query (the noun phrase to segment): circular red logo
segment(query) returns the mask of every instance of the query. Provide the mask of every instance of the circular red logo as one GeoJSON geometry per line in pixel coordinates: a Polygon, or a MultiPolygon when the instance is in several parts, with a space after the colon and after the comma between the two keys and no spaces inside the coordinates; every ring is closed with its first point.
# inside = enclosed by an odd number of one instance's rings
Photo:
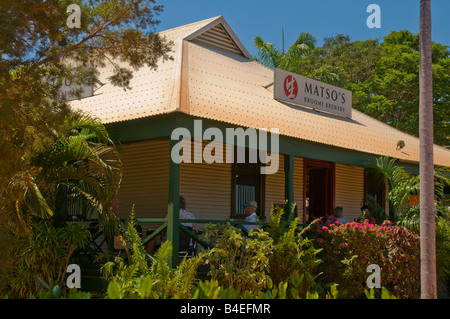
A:
{"type": "Polygon", "coordinates": [[[296,79],[291,75],[287,75],[284,81],[284,90],[287,97],[288,98],[292,100],[296,98],[298,93],[298,85],[296,79]]]}

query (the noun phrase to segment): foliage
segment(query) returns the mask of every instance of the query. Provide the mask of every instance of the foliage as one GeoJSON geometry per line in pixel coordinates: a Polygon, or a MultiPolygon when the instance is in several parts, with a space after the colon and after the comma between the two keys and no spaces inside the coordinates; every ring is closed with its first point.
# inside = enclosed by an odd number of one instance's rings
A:
{"type": "Polygon", "coordinates": [[[233,227],[228,223],[223,225],[208,225],[204,232],[205,240],[209,241],[214,247],[203,256],[211,267],[209,274],[213,281],[218,281],[219,285],[224,285],[239,290],[241,295],[245,292],[256,293],[271,286],[278,287],[285,285],[288,290],[295,288],[299,296],[305,296],[306,292],[314,287],[316,277],[315,270],[320,261],[315,257],[319,251],[314,248],[311,240],[302,237],[305,230],[301,232],[298,231],[298,218],[294,219],[291,223],[287,224],[283,218],[284,212],[283,208],[273,207],[267,230],[257,229],[250,232],[246,238],[240,230],[233,227]],[[301,280],[291,278],[295,274],[301,276],[301,280]]]}
{"type": "Polygon", "coordinates": [[[318,264],[322,261],[317,258],[317,254],[321,251],[314,247],[312,240],[304,237],[304,234],[310,230],[310,226],[303,228],[299,233],[298,228],[299,219],[296,217],[285,231],[282,226],[280,231],[280,223],[283,224],[284,218],[284,212],[282,208],[273,206],[271,214],[269,226],[267,232],[270,234],[274,241],[273,253],[270,257],[270,276],[275,286],[284,281],[289,282],[290,277],[293,273],[298,272],[305,277],[301,284],[300,296],[304,296],[306,292],[313,288],[317,275],[315,274],[318,264]]]}
{"type": "MultiPolygon", "coordinates": [[[[325,38],[323,46],[315,48],[299,66],[298,73],[308,77],[313,77],[315,70],[323,68],[332,68],[340,70],[340,86],[353,92],[353,107],[358,110],[411,135],[418,136],[419,122],[419,76],[419,34],[413,34],[405,29],[401,31],[393,31],[381,41],[376,40],[352,41],[349,36],[340,34],[329,38],[325,38]]],[[[448,83],[450,76],[450,52],[447,46],[433,42],[432,46],[433,68],[433,100],[434,122],[434,141],[440,145],[449,145],[449,113],[450,93],[448,83]]],[[[325,76],[321,81],[332,84],[325,76]]]]}
{"type": "MultiPolygon", "coordinates": [[[[107,81],[127,89],[133,70],[145,66],[156,69],[158,63],[169,59],[171,44],[157,34],[152,33],[158,21],[154,17],[161,12],[163,7],[155,4],[155,0],[46,1],[4,0],[0,9],[1,20],[0,51],[2,58],[0,65],[0,148],[3,159],[0,163],[0,202],[14,204],[23,200],[25,191],[30,193],[34,199],[39,199],[42,210],[35,213],[46,215],[51,214],[51,207],[47,207],[41,200],[40,190],[35,187],[42,168],[35,162],[37,154],[47,154],[55,151],[55,141],[61,136],[71,135],[72,123],[68,118],[72,118],[71,111],[60,90],[64,78],[76,84],[104,85],[97,80],[97,71],[111,63],[114,75],[107,81]],[[81,10],[81,28],[70,28],[67,24],[68,15],[67,10],[70,4],[78,4],[81,10]]],[[[9,207],[6,212],[0,206],[0,222],[7,223],[14,218],[9,207]]],[[[95,191],[103,190],[109,191],[108,187],[101,187],[95,191]]]]}
{"type": "MultiPolygon", "coordinates": [[[[398,213],[402,211],[402,218],[408,218],[417,211],[418,207],[410,206],[410,200],[411,196],[418,196],[420,189],[420,175],[415,176],[408,173],[403,166],[397,166],[397,160],[393,158],[383,157],[379,157],[366,166],[380,177],[378,178],[386,179],[389,189],[389,219],[395,223],[398,219],[398,213]]],[[[434,172],[435,180],[435,193],[437,197],[443,196],[445,186],[450,185],[450,178],[446,174],[449,170],[445,168],[435,168],[434,172]]]]}
{"type": "MultiPolygon", "coordinates": [[[[204,237],[218,246],[216,250],[212,249],[201,254],[199,258],[184,259],[176,269],[170,269],[168,262],[172,248],[170,242],[164,242],[152,260],[143,249],[134,226],[133,214],[127,225],[126,235],[132,247],[126,258],[116,257],[114,261],[106,263],[101,270],[109,282],[106,298],[113,299],[175,298],[194,299],[335,299],[348,296],[344,288],[333,282],[317,290],[316,281],[317,265],[320,261],[316,256],[320,251],[312,247],[312,240],[303,238],[305,232],[299,232],[296,219],[288,226],[282,222],[283,210],[273,209],[271,226],[267,231],[260,229],[251,231],[248,237],[243,236],[240,229],[236,229],[229,224],[208,225],[204,237]],[[210,280],[195,280],[196,269],[203,260],[211,265],[210,280]],[[289,271],[269,268],[283,256],[287,257],[283,264],[288,266],[289,271]],[[243,274],[249,276],[246,281],[243,274]],[[277,254],[277,259],[271,259],[277,254]],[[257,245],[263,246],[260,250],[257,245]]],[[[362,298],[366,292],[367,298],[395,298],[384,286],[380,296],[372,291],[361,290],[362,298]]],[[[310,226],[306,230],[311,231],[310,226]]]]}
{"type": "Polygon", "coordinates": [[[436,219],[436,266],[438,281],[438,291],[439,297],[449,298],[450,294],[450,221],[448,218],[438,217],[436,219]]]}
{"type": "Polygon", "coordinates": [[[416,298],[420,289],[419,282],[419,240],[417,235],[402,227],[395,226],[387,221],[381,225],[370,224],[366,218],[362,223],[354,222],[342,224],[338,223],[322,223],[318,222],[311,235],[317,242],[322,251],[319,255],[323,262],[319,268],[323,273],[323,286],[333,282],[338,284],[341,292],[340,298],[359,298],[363,297],[367,276],[367,267],[372,264],[380,265],[381,271],[381,278],[383,286],[400,298],[416,298]]]}
{"type": "Polygon", "coordinates": [[[196,278],[197,269],[202,261],[200,258],[183,259],[180,264],[176,269],[171,269],[168,262],[171,255],[172,249],[171,243],[167,241],[162,244],[153,258],[148,255],[136,230],[133,211],[127,224],[127,228],[123,233],[131,245],[131,252],[126,248],[126,259],[118,256],[112,261],[106,263],[102,266],[101,270],[104,276],[109,282],[107,290],[107,298],[112,299],[132,299],[161,298],[188,298],[196,278]]]}
{"type": "Polygon", "coordinates": [[[11,269],[11,279],[9,283],[10,295],[16,298],[22,298],[32,295],[38,295],[42,287],[42,280],[49,282],[53,281],[58,285],[64,286],[64,280],[65,274],[71,255],[76,247],[83,247],[90,241],[90,234],[86,228],[81,224],[72,224],[65,227],[55,227],[48,221],[39,221],[33,222],[31,236],[21,236],[17,241],[11,253],[12,266],[11,269]]]}
{"type": "MultiPolygon", "coordinates": [[[[308,58],[316,49],[316,39],[310,32],[301,32],[295,42],[291,45],[287,51],[281,50],[272,43],[266,42],[259,36],[255,36],[253,40],[255,46],[258,50],[257,56],[255,60],[271,68],[279,68],[291,72],[305,75],[305,74],[300,72],[301,67],[304,63],[304,60],[308,58]]],[[[334,67],[330,65],[324,65],[313,69],[310,73],[306,75],[308,76],[314,79],[336,85],[341,85],[343,78],[342,69],[338,67],[334,67]]]]}
{"type": "Polygon", "coordinates": [[[258,229],[250,232],[249,237],[245,237],[242,231],[227,223],[220,225],[206,225],[204,232],[204,237],[214,248],[208,251],[204,256],[211,269],[209,274],[213,280],[217,280],[221,286],[223,285],[244,291],[246,290],[257,291],[266,287],[269,276],[269,257],[272,253],[273,242],[269,235],[258,229]]]}
{"type": "Polygon", "coordinates": [[[437,273],[439,277],[444,278],[450,279],[450,221],[448,218],[436,217],[436,255],[437,273]]]}
{"type": "MultiPolygon", "coordinates": [[[[39,299],[91,299],[92,295],[88,292],[79,291],[75,288],[70,288],[66,298],[63,295],[63,291],[59,285],[52,285],[52,283],[47,283],[39,277],[39,280],[44,288],[40,290],[39,299]]],[[[36,299],[35,295],[30,295],[28,299],[36,299]]]]}
{"type": "Polygon", "coordinates": [[[368,212],[364,211],[360,219],[361,220],[363,220],[367,218],[370,220],[372,217],[375,221],[371,221],[372,223],[381,224],[387,219],[388,219],[388,215],[386,213],[385,207],[382,207],[375,198],[375,197],[369,195],[365,195],[364,198],[363,202],[368,206],[369,210],[368,212]]]}
{"type": "Polygon", "coordinates": [[[312,50],[315,48],[316,38],[308,32],[301,32],[295,42],[289,47],[288,51],[281,50],[272,43],[266,42],[259,36],[255,36],[253,40],[256,48],[258,48],[258,55],[256,60],[271,68],[280,68],[288,71],[292,71],[300,61],[303,58],[312,50]]]}
{"type": "MultiPolygon", "coordinates": [[[[23,195],[20,201],[5,201],[2,210],[3,217],[7,216],[13,232],[17,233],[28,228],[28,219],[37,218],[54,218],[55,226],[64,224],[68,208],[75,208],[88,214],[96,211],[102,220],[102,225],[113,218],[109,208],[120,184],[122,173],[122,167],[119,155],[105,128],[99,120],[84,114],[72,112],[67,120],[71,123],[68,135],[55,135],[55,141],[47,152],[39,153],[33,158],[32,163],[36,171],[34,177],[21,187],[23,195]]],[[[17,189],[12,180],[10,188],[17,189]]]]}

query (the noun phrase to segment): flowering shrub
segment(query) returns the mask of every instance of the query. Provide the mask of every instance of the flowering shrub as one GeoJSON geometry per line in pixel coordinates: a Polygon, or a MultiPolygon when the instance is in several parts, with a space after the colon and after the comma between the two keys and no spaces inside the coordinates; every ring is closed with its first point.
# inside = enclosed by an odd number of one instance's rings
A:
{"type": "Polygon", "coordinates": [[[342,298],[358,298],[364,296],[364,291],[367,287],[366,280],[370,274],[366,272],[367,268],[371,263],[381,266],[381,284],[396,295],[405,298],[415,297],[418,290],[416,278],[419,274],[418,268],[419,264],[418,260],[419,246],[414,234],[404,228],[395,226],[389,223],[377,225],[366,219],[361,222],[350,222],[343,224],[336,220],[329,220],[325,223],[321,222],[317,223],[312,234],[317,243],[317,247],[323,249],[319,256],[323,262],[319,267],[323,274],[322,280],[326,283],[339,283],[339,290],[342,298]]]}

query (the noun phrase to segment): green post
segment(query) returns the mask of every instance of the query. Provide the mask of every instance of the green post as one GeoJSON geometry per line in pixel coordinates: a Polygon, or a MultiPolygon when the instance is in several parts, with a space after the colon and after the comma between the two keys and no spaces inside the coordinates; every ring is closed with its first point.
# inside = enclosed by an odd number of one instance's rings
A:
{"type": "Polygon", "coordinates": [[[173,250],[171,258],[169,262],[170,267],[176,267],[178,263],[179,247],[179,208],[180,186],[180,164],[174,162],[171,151],[173,147],[179,141],[170,140],[170,147],[169,151],[171,155],[170,165],[169,180],[168,212],[167,235],[167,239],[171,242],[173,250]]]}
{"type": "Polygon", "coordinates": [[[285,208],[285,217],[288,222],[294,219],[293,212],[291,213],[291,206],[294,202],[294,155],[284,155],[284,159],[285,181],[285,198],[287,201],[285,208]]]}

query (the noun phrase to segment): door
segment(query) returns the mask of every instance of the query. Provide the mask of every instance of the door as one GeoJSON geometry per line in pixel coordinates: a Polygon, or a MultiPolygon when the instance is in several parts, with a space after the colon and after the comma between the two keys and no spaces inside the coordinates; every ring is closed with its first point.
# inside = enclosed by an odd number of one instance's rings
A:
{"type": "Polygon", "coordinates": [[[327,212],[327,169],[319,167],[309,167],[309,209],[310,215],[316,218],[320,217],[324,217],[327,212]]]}
{"type": "Polygon", "coordinates": [[[304,222],[309,222],[317,218],[324,217],[332,214],[334,206],[334,163],[315,160],[305,160],[305,203],[304,207],[306,214],[304,222]]]}

